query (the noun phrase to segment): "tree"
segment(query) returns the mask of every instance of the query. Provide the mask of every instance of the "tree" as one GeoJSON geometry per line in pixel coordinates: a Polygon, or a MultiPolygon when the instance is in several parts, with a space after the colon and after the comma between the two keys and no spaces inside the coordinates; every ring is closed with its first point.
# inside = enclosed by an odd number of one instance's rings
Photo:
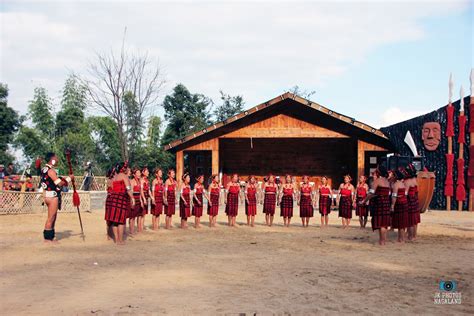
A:
{"type": "Polygon", "coordinates": [[[125,105],[126,115],[126,129],[128,136],[129,160],[133,161],[135,155],[139,149],[141,144],[143,128],[144,128],[143,116],[140,112],[138,103],[135,98],[132,92],[128,92],[124,94],[124,99],[123,101],[125,105]]]}
{"type": "Polygon", "coordinates": [[[79,132],[81,129],[84,122],[85,114],[84,112],[87,106],[87,100],[86,87],[79,81],[75,75],[71,75],[66,81],[62,92],[61,109],[56,116],[56,135],[60,136],[65,134],[67,132],[79,132]]]}
{"type": "Polygon", "coordinates": [[[1,116],[0,125],[0,163],[5,164],[12,162],[14,158],[7,152],[8,146],[13,140],[13,136],[20,126],[20,118],[17,112],[8,106],[7,102],[8,96],[8,89],[7,85],[0,83],[0,118],[1,116]]]}
{"type": "Polygon", "coordinates": [[[29,104],[29,112],[28,114],[32,121],[36,129],[41,133],[43,137],[50,138],[54,136],[54,120],[52,112],[52,108],[51,99],[48,97],[46,89],[40,87],[34,88],[34,95],[33,99],[29,104]]]}
{"type": "Polygon", "coordinates": [[[307,90],[303,90],[297,85],[296,85],[289,89],[290,94],[291,93],[294,94],[306,99],[310,99],[312,95],[313,95],[317,92],[313,90],[309,91],[307,90]]]}
{"type": "Polygon", "coordinates": [[[221,90],[220,92],[221,96],[222,104],[217,107],[214,111],[215,121],[218,122],[222,121],[243,111],[244,106],[245,102],[243,101],[243,97],[239,95],[233,97],[225,93],[221,90]]]}
{"type": "Polygon", "coordinates": [[[118,56],[112,52],[105,54],[97,54],[95,62],[91,63],[88,70],[90,78],[85,80],[89,97],[94,105],[105,114],[110,116],[116,122],[118,138],[120,142],[121,154],[123,160],[128,160],[129,156],[129,148],[128,144],[129,138],[126,128],[127,121],[126,94],[131,93],[134,97],[137,108],[136,116],[142,120],[146,109],[150,106],[156,104],[156,102],[164,82],[158,63],[151,60],[147,54],[130,54],[125,50],[123,41],[120,52],[118,56]]]}
{"type": "Polygon", "coordinates": [[[190,133],[202,129],[211,124],[210,115],[210,108],[212,105],[212,100],[201,94],[193,94],[182,84],[178,84],[173,90],[172,94],[165,97],[163,102],[163,106],[165,110],[165,119],[169,122],[163,136],[162,143],[165,145],[190,133]]]}
{"type": "Polygon", "coordinates": [[[120,148],[120,142],[117,133],[117,124],[113,119],[107,116],[95,116],[87,118],[86,123],[91,129],[91,133],[95,148],[94,162],[95,162],[100,171],[104,172],[112,165],[122,160],[120,148]]]}

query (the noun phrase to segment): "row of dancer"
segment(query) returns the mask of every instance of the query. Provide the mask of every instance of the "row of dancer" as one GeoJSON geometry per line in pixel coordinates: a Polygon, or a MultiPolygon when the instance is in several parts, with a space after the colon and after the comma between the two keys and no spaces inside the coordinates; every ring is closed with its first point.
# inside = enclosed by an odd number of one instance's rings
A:
{"type": "MultiPolygon", "coordinates": [[[[166,181],[162,180],[163,173],[161,169],[155,170],[155,178],[151,184],[148,179],[149,173],[148,168],[130,170],[127,164],[115,166],[109,177],[109,184],[105,218],[107,222],[108,232],[115,240],[123,240],[116,235],[123,236],[125,220],[129,220],[130,234],[135,234],[135,223],[137,227],[137,232],[143,231],[145,215],[151,210],[152,217],[152,229],[158,229],[160,225],[160,215],[165,214],[165,228],[170,229],[172,225],[172,217],[175,213],[178,203],[182,229],[187,227],[188,217],[195,216],[195,228],[200,228],[200,219],[203,214],[204,199],[208,201],[207,213],[209,217],[209,226],[214,228],[219,210],[221,188],[218,175],[213,175],[206,191],[204,184],[204,176],[198,175],[195,186],[191,190],[189,173],[184,175],[180,184],[176,181],[174,170],[169,170],[166,181]],[[132,181],[129,176],[133,175],[132,181]]],[[[318,205],[321,216],[321,227],[327,227],[329,215],[333,201],[331,188],[328,184],[327,178],[323,177],[320,185],[316,188],[310,184],[307,176],[303,177],[303,183],[299,186],[287,175],[282,184],[276,184],[274,175],[268,176],[261,190],[255,177],[251,176],[246,183],[242,186],[237,175],[233,175],[232,179],[225,188],[224,201],[229,226],[235,226],[239,202],[245,201],[245,209],[248,225],[253,227],[258,204],[262,203],[267,225],[272,226],[276,206],[280,206],[280,214],[284,219],[284,226],[289,227],[293,214],[293,207],[295,199],[300,208],[300,216],[304,227],[309,226],[309,220],[313,215],[315,206],[318,205]]],[[[372,229],[380,229],[382,245],[387,227],[399,228],[396,220],[391,226],[392,216],[402,203],[396,198],[387,204],[384,198],[377,198],[378,195],[385,196],[384,178],[389,185],[388,192],[398,189],[400,176],[394,181],[397,172],[393,172],[389,181],[380,170],[385,170],[380,167],[374,174],[373,188],[369,191],[365,176],[361,177],[356,189],[352,184],[350,176],[345,176],[344,181],[340,186],[336,202],[338,206],[343,228],[349,227],[353,207],[359,216],[361,227],[365,227],[369,211],[369,200],[375,197],[372,208],[372,229]],[[389,206],[390,223],[388,227],[384,212],[387,205],[389,206]]],[[[414,180],[416,188],[416,178],[408,174],[408,167],[403,174],[403,181],[407,183],[414,180]]],[[[408,238],[413,238],[414,234],[410,229],[408,238]]],[[[408,188],[406,193],[416,192],[408,188]]]]}

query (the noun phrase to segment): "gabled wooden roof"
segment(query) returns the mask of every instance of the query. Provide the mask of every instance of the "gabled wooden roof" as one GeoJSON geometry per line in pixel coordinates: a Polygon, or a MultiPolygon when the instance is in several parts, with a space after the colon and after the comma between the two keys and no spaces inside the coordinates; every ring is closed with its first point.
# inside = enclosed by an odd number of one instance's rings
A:
{"type": "Polygon", "coordinates": [[[225,120],[211,125],[201,130],[190,134],[169,144],[165,145],[165,150],[174,151],[188,147],[192,145],[229,132],[229,128],[235,129],[240,128],[246,123],[243,122],[252,118],[257,119],[263,115],[274,115],[284,111],[295,115],[299,119],[304,120],[316,125],[320,125],[320,118],[326,118],[339,124],[339,128],[343,133],[371,139],[376,143],[388,148],[390,147],[390,142],[383,132],[369,125],[334,111],[315,102],[306,99],[294,94],[287,92],[268,101],[253,107],[225,120]],[[292,111],[292,108],[296,109],[296,107],[291,107],[288,105],[297,105],[299,111],[292,111]],[[291,113],[292,112],[303,112],[301,113],[291,113]],[[315,116],[310,114],[317,114],[315,116]]]}

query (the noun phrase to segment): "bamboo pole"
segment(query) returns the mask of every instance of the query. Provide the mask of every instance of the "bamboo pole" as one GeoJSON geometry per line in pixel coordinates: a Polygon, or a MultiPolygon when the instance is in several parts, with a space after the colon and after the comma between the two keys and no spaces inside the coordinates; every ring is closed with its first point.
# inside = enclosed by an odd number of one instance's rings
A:
{"type": "MultiPolygon", "coordinates": [[[[473,95],[474,89],[474,69],[471,69],[470,80],[471,85],[470,90],[470,107],[472,108],[474,105],[474,99],[473,95]]],[[[468,209],[470,212],[474,211],[474,188],[470,186],[469,187],[469,202],[468,209]]],[[[470,131],[470,137],[469,146],[473,146],[473,144],[474,132],[470,131]]],[[[469,118],[471,125],[474,118],[472,116],[472,111],[470,112],[471,116],[469,118]]],[[[474,157],[469,157],[469,158],[471,162],[474,158],[474,157]]],[[[469,173],[468,175],[468,184],[469,182],[469,173]]],[[[471,170],[471,172],[474,172],[474,171],[471,170]]],[[[469,163],[468,166],[470,165],[469,163]]]]}

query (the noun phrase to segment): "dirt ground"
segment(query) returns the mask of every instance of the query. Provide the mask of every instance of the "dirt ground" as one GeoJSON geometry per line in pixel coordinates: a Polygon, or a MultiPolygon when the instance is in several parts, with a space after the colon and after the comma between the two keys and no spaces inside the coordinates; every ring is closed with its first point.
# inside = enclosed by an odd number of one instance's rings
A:
{"type": "MultiPolygon", "coordinates": [[[[53,246],[42,243],[42,230],[46,214],[14,215],[0,216],[0,240],[1,262],[0,276],[1,314],[6,315],[101,315],[212,314],[229,315],[246,314],[269,315],[289,315],[359,313],[367,315],[384,314],[471,314],[474,310],[473,297],[474,265],[474,214],[465,212],[430,212],[423,215],[417,242],[402,244],[397,243],[395,233],[390,233],[391,241],[382,249],[377,243],[377,235],[369,229],[359,229],[357,220],[353,220],[349,229],[342,230],[336,213],[331,214],[330,227],[322,231],[319,227],[319,216],[312,219],[310,228],[302,228],[299,219],[294,217],[292,227],[284,229],[280,216],[272,228],[263,225],[263,216],[259,214],[256,228],[244,226],[245,217],[241,209],[236,228],[225,227],[225,214],[218,215],[218,227],[182,230],[178,228],[178,218],[174,219],[175,228],[171,230],[147,231],[136,237],[128,238],[126,246],[116,246],[106,240],[103,213],[99,210],[91,213],[82,213],[87,240],[81,240],[77,214],[60,214],[57,223],[57,234],[60,244],[53,246]],[[434,305],[434,296],[439,290],[439,280],[456,280],[457,291],[462,293],[462,305],[434,305]]],[[[151,224],[151,217],[147,215],[146,223],[151,224]]],[[[207,226],[207,219],[203,217],[203,224],[207,226]]]]}

